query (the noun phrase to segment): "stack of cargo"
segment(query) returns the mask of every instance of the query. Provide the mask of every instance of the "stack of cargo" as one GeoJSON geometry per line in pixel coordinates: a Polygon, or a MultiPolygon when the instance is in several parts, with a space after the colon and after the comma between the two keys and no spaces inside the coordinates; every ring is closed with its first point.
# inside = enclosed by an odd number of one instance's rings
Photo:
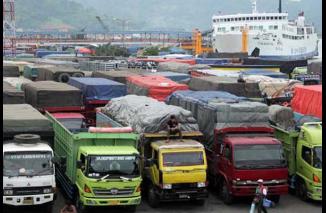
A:
{"type": "Polygon", "coordinates": [[[8,105],[4,104],[3,107],[3,129],[4,139],[12,139],[14,135],[19,134],[35,134],[40,135],[42,139],[47,139],[48,137],[52,138],[54,134],[53,132],[52,123],[44,116],[30,105],[28,104],[12,104],[8,105]]]}
{"type": "Polygon", "coordinates": [[[19,77],[20,75],[19,67],[16,65],[3,64],[3,77],[19,77]]]}
{"type": "Polygon", "coordinates": [[[276,79],[271,77],[258,75],[252,75],[248,76],[243,76],[243,80],[248,83],[257,83],[260,91],[263,96],[275,98],[276,97],[283,97],[287,96],[291,97],[292,95],[293,88],[297,85],[301,85],[303,84],[301,81],[289,79],[276,79]]]}
{"type": "Polygon", "coordinates": [[[104,78],[118,82],[125,84],[126,84],[128,75],[129,76],[140,76],[139,74],[129,71],[111,71],[107,72],[101,71],[95,71],[97,72],[92,72],[92,77],[104,78]]]}
{"type": "Polygon", "coordinates": [[[5,77],[4,76],[3,81],[8,83],[12,86],[16,88],[17,90],[22,91],[22,85],[27,83],[31,83],[32,81],[26,78],[22,77],[5,77]]]}
{"type": "Polygon", "coordinates": [[[150,73],[145,73],[142,75],[149,76],[162,76],[176,82],[185,82],[189,80],[190,80],[190,75],[182,73],[168,72],[148,72],[150,73]]]}
{"type": "Polygon", "coordinates": [[[176,62],[160,62],[158,65],[157,70],[160,71],[169,71],[173,72],[184,73],[188,74],[190,65],[186,63],[176,62]]]}
{"type": "Polygon", "coordinates": [[[50,68],[55,66],[51,65],[45,65],[35,64],[33,65],[26,65],[23,70],[23,75],[25,78],[32,79],[37,79],[39,71],[39,68],[50,68]]]}
{"type": "Polygon", "coordinates": [[[38,68],[38,75],[37,80],[42,81],[52,80],[55,81],[60,82],[64,82],[64,83],[68,82],[70,77],[84,77],[84,73],[82,71],[71,68],[69,68],[62,66],[56,66],[54,67],[49,67],[45,68],[45,67],[38,68]]]}
{"type": "Polygon", "coordinates": [[[24,92],[20,90],[19,90],[13,86],[9,83],[3,80],[3,104],[20,104],[25,103],[24,92]]]}
{"type": "Polygon", "coordinates": [[[85,103],[89,101],[105,101],[107,102],[113,98],[124,96],[127,94],[127,89],[125,85],[121,83],[106,79],[102,78],[89,78],[85,77],[81,78],[75,78],[73,77],[69,79],[68,84],[75,87],[80,89],[82,92],[83,98],[85,103]]]}
{"type": "Polygon", "coordinates": [[[25,97],[25,101],[29,104],[38,109],[42,111],[51,108],[59,108],[68,110],[80,108],[83,106],[82,99],[82,92],[77,88],[69,85],[65,83],[56,82],[52,81],[40,81],[36,82],[29,83],[24,85],[25,97]]]}
{"type": "Polygon", "coordinates": [[[102,108],[101,112],[107,115],[112,118],[119,123],[125,126],[130,126],[138,133],[154,133],[164,131],[166,130],[166,124],[169,119],[171,115],[175,115],[179,121],[181,126],[181,131],[198,131],[198,126],[196,121],[191,112],[184,109],[180,107],[170,105],[166,105],[164,102],[160,102],[154,99],[148,97],[132,95],[128,95],[123,97],[112,99],[106,106],[102,108]]]}
{"type": "Polygon", "coordinates": [[[176,91],[167,99],[167,103],[183,107],[185,109],[191,111],[196,119],[197,119],[200,131],[202,131],[206,137],[207,141],[212,142],[213,138],[214,129],[220,129],[230,127],[269,127],[268,118],[268,106],[262,103],[245,101],[246,99],[236,96],[226,92],[208,91],[176,91]]]}
{"type": "Polygon", "coordinates": [[[294,88],[294,93],[293,97],[291,101],[291,106],[293,110],[293,111],[306,115],[314,116],[318,118],[322,119],[322,85],[313,85],[309,86],[299,85],[294,88]]]}
{"type": "Polygon", "coordinates": [[[187,90],[188,86],[184,84],[180,84],[161,76],[131,76],[127,78],[127,82],[128,94],[133,94],[147,96],[151,97],[160,101],[164,101],[167,97],[175,91],[180,90],[187,90]]]}
{"type": "Polygon", "coordinates": [[[111,60],[109,61],[81,61],[79,62],[80,68],[81,70],[98,71],[108,71],[116,69],[127,68],[128,66],[128,65],[127,61],[123,60],[111,60]]]}
{"type": "Polygon", "coordinates": [[[260,92],[259,87],[257,82],[238,82],[238,78],[236,77],[228,77],[208,76],[204,76],[200,77],[192,77],[189,83],[189,87],[191,90],[202,91],[223,91],[231,93],[235,95],[240,96],[251,98],[258,98],[262,97],[260,92]]]}

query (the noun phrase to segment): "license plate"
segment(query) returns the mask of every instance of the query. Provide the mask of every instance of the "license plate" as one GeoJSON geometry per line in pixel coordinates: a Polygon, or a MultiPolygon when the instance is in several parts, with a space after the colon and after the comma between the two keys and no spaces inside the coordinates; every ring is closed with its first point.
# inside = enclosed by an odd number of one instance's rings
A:
{"type": "Polygon", "coordinates": [[[33,205],[33,198],[31,197],[26,197],[28,198],[24,198],[23,203],[23,204],[28,205],[33,205]]]}
{"type": "Polygon", "coordinates": [[[119,201],[115,200],[114,201],[110,201],[110,204],[113,205],[118,205],[119,203],[119,201]]]}
{"type": "Polygon", "coordinates": [[[190,196],[186,195],[179,195],[179,198],[184,199],[186,199],[190,196]]]}

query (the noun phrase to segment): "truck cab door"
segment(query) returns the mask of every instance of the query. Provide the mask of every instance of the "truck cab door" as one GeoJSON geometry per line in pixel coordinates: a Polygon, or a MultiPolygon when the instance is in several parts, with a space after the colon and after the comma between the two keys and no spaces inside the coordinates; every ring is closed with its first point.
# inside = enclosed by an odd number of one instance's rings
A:
{"type": "Polygon", "coordinates": [[[310,183],[312,180],[313,171],[312,162],[313,161],[312,154],[312,150],[310,147],[303,145],[305,144],[300,143],[300,147],[298,148],[297,159],[298,164],[297,165],[297,173],[305,179],[309,181],[310,183]]]}
{"type": "Polygon", "coordinates": [[[231,175],[232,175],[233,168],[232,159],[232,150],[230,145],[229,144],[225,144],[224,148],[223,146],[222,154],[220,158],[220,168],[223,173],[224,173],[227,178],[228,179],[232,179],[231,175]]]}
{"type": "Polygon", "coordinates": [[[87,160],[86,159],[86,155],[82,153],[79,153],[77,158],[77,162],[80,161],[81,163],[81,167],[79,168],[77,167],[76,171],[77,175],[76,173],[76,179],[77,185],[82,186],[83,186],[84,179],[85,175],[87,160]]]}
{"type": "Polygon", "coordinates": [[[158,151],[154,150],[152,150],[152,163],[150,167],[150,178],[153,184],[155,185],[159,185],[159,155],[158,151]]]}

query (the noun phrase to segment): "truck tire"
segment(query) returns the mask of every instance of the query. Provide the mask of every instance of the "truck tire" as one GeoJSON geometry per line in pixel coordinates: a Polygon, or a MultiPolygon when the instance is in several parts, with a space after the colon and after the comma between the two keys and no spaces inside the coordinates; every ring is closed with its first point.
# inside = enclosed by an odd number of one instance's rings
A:
{"type": "Polygon", "coordinates": [[[280,199],[280,195],[272,195],[271,197],[270,195],[270,200],[277,204],[278,202],[279,204],[280,199]]]}
{"type": "Polygon", "coordinates": [[[220,196],[223,202],[228,205],[232,204],[233,198],[233,197],[230,193],[228,187],[228,186],[225,180],[224,179],[220,187],[220,196]]]}
{"type": "Polygon", "coordinates": [[[149,205],[153,208],[157,208],[159,205],[159,199],[155,193],[155,190],[153,185],[152,184],[149,186],[148,193],[148,201],[149,205]]]}
{"type": "Polygon", "coordinates": [[[36,143],[41,141],[41,139],[39,135],[33,134],[19,134],[14,136],[14,141],[18,142],[19,143],[36,143]]]}
{"type": "Polygon", "coordinates": [[[87,210],[86,205],[85,207],[81,201],[80,202],[80,197],[78,192],[76,200],[76,208],[78,213],[87,213],[87,210]]]}
{"type": "Polygon", "coordinates": [[[58,77],[58,82],[68,83],[67,82],[69,81],[70,75],[67,73],[61,73],[58,77]]]}
{"type": "Polygon", "coordinates": [[[296,193],[300,198],[301,200],[306,201],[308,200],[307,192],[307,188],[304,181],[302,179],[298,179],[296,186],[296,193]]]}

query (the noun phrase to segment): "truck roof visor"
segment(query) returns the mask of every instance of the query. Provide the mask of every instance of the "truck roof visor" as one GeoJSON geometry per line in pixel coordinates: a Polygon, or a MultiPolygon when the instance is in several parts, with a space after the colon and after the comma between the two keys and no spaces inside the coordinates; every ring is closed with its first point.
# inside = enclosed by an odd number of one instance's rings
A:
{"type": "Polygon", "coordinates": [[[14,142],[21,143],[35,144],[36,143],[41,142],[40,136],[35,134],[19,134],[14,136],[14,142]]]}

